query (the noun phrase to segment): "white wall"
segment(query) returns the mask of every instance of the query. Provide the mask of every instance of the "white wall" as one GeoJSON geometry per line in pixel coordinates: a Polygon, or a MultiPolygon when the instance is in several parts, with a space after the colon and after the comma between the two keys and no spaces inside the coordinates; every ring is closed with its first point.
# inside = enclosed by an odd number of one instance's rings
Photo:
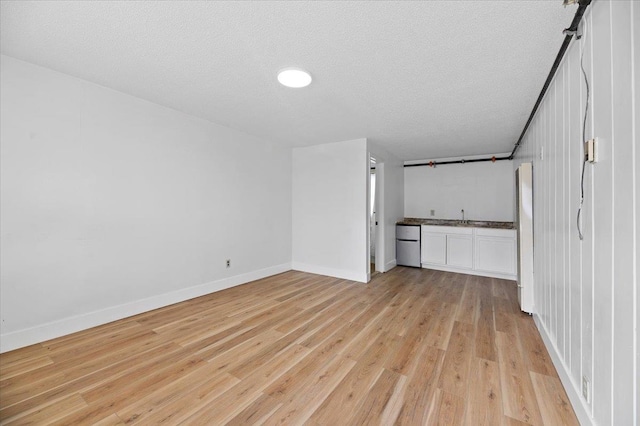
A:
{"type": "Polygon", "coordinates": [[[368,210],[367,202],[368,198],[369,162],[366,139],[355,140],[293,149],[292,220],[292,269],[344,278],[366,283],[369,266],[367,242],[368,210]]]}
{"type": "Polygon", "coordinates": [[[384,232],[382,236],[382,262],[384,266],[383,273],[396,266],[395,226],[396,222],[403,219],[404,215],[404,172],[403,161],[399,159],[387,151],[373,143],[367,142],[369,154],[376,158],[377,164],[382,165],[383,171],[383,180],[376,183],[381,186],[378,192],[381,196],[379,202],[384,204],[383,208],[384,216],[379,218],[379,230],[382,220],[384,223],[384,232]]]}
{"type": "Polygon", "coordinates": [[[534,181],[534,254],[536,321],[582,424],[627,425],[640,423],[638,415],[638,223],[640,208],[640,149],[638,145],[640,70],[640,5],[631,1],[600,1],[593,3],[586,15],[586,36],[571,45],[517,156],[516,166],[522,161],[532,161],[534,181]],[[582,157],[581,135],[586,93],[580,69],[580,52],[584,48],[584,67],[591,85],[590,105],[585,138],[600,137],[598,164],[586,166],[584,186],[585,196],[583,216],[584,240],[579,239],[576,227],[576,216],[579,204],[582,157]],[[582,398],[581,386],[583,375],[591,381],[592,397],[589,402],[582,398]]]}
{"type": "Polygon", "coordinates": [[[291,256],[291,149],[280,149],[263,140],[72,77],[3,56],[1,60],[1,248],[1,351],[33,343],[289,269],[291,256]],[[225,258],[233,260],[231,269],[225,269],[225,258]]]}
{"type": "Polygon", "coordinates": [[[461,209],[465,209],[465,219],[473,220],[514,221],[515,196],[513,166],[512,161],[503,161],[442,165],[434,167],[425,166],[417,167],[405,167],[404,172],[404,216],[411,217],[442,219],[461,219],[461,209]],[[435,210],[435,216],[430,215],[431,209],[435,210]]]}

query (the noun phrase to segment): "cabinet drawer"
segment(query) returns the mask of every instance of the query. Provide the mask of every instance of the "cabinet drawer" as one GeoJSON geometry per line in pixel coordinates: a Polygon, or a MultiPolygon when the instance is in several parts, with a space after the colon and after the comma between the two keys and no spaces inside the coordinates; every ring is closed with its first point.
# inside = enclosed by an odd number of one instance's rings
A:
{"type": "Polygon", "coordinates": [[[422,225],[423,232],[447,234],[473,235],[473,228],[467,227],[462,227],[440,226],[426,225],[422,225]]]}
{"type": "Polygon", "coordinates": [[[475,235],[478,236],[500,237],[507,238],[511,238],[516,239],[516,230],[512,229],[506,229],[484,228],[475,228],[475,235]]]}

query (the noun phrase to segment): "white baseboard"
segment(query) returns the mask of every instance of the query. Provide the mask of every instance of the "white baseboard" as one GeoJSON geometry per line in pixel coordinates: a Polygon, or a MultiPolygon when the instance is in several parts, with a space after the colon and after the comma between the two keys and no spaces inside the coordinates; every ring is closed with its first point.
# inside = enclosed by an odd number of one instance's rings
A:
{"type": "Polygon", "coordinates": [[[534,314],[534,321],[546,347],[549,353],[574,410],[581,425],[595,425],[594,419],[591,417],[589,408],[581,395],[580,386],[574,382],[569,372],[570,371],[560,356],[558,351],[554,343],[550,337],[544,325],[537,314],[534,314]]]}
{"type": "Polygon", "coordinates": [[[478,270],[453,267],[445,265],[426,264],[422,263],[422,268],[431,269],[449,272],[459,273],[471,275],[488,277],[509,280],[517,281],[517,275],[503,274],[499,273],[487,272],[478,270]]]}
{"type": "Polygon", "coordinates": [[[368,282],[367,275],[368,275],[366,271],[360,274],[352,271],[325,267],[316,265],[312,265],[293,261],[291,267],[291,269],[298,271],[334,277],[354,281],[365,283],[368,282]]]}
{"type": "Polygon", "coordinates": [[[397,262],[396,259],[393,259],[385,264],[384,267],[384,271],[382,272],[387,272],[397,266],[397,262]]]}
{"type": "Polygon", "coordinates": [[[291,263],[286,263],[234,276],[139,300],[76,316],[66,318],[34,327],[0,335],[0,353],[16,349],[73,333],[152,310],[236,286],[291,270],[291,263]]]}

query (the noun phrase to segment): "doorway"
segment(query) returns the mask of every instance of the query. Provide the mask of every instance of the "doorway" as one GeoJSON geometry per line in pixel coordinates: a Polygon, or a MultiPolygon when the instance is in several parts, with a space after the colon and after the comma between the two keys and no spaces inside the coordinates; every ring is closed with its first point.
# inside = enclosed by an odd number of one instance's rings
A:
{"type": "Polygon", "coordinates": [[[369,262],[371,275],[375,274],[376,268],[375,269],[376,261],[376,230],[378,223],[376,217],[377,204],[376,189],[376,160],[374,157],[370,157],[370,183],[369,188],[370,192],[369,196],[370,200],[369,211],[369,218],[370,224],[369,228],[370,236],[369,240],[370,244],[369,251],[370,255],[369,262]]]}
{"type": "Polygon", "coordinates": [[[368,272],[370,277],[378,273],[384,272],[384,195],[384,165],[380,160],[370,155],[370,161],[368,193],[369,202],[368,209],[369,234],[367,251],[368,253],[368,263],[369,267],[368,272]]]}

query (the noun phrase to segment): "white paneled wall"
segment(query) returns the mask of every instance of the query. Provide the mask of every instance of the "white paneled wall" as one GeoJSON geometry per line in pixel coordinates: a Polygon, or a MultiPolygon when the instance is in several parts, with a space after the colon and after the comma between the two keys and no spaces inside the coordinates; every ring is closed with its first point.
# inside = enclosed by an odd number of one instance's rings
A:
{"type": "Polygon", "coordinates": [[[533,161],[534,189],[534,235],[536,320],[581,421],[605,425],[625,425],[638,424],[638,275],[639,168],[640,150],[638,146],[640,53],[640,4],[633,1],[599,1],[593,3],[585,16],[585,36],[571,45],[516,157],[515,167],[524,161],[533,161]],[[586,138],[599,137],[598,163],[586,165],[584,176],[583,240],[579,240],[576,217],[580,201],[582,157],[581,135],[586,98],[586,89],[580,66],[583,51],[583,62],[590,86],[589,109],[586,122],[586,138]],[[582,396],[583,377],[590,381],[591,393],[588,400],[582,396]]]}

